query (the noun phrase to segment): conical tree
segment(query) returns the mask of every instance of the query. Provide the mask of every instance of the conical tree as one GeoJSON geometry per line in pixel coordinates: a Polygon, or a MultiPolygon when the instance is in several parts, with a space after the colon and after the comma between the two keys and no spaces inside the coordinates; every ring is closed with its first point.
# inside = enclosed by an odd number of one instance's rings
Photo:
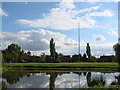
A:
{"type": "Polygon", "coordinates": [[[91,50],[88,42],[86,48],[86,53],[88,57],[91,57],[91,50]]]}
{"type": "Polygon", "coordinates": [[[51,38],[50,43],[50,54],[53,60],[54,59],[55,59],[56,52],[55,49],[55,43],[53,38],[51,38]]]}

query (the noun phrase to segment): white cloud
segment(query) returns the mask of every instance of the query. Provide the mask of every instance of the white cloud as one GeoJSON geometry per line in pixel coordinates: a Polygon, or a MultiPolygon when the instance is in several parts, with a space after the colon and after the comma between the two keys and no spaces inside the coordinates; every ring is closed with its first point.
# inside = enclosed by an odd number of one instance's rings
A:
{"type": "Polygon", "coordinates": [[[61,2],[61,4],[60,2],[58,6],[60,6],[58,7],[64,10],[65,9],[66,10],[67,9],[71,9],[75,8],[75,5],[73,4],[73,0],[67,0],[69,1],[63,0],[61,2]]]}
{"type": "Polygon", "coordinates": [[[97,12],[97,11],[89,14],[87,15],[94,16],[100,16],[109,17],[114,15],[110,10],[106,10],[102,12],[97,12]]]}
{"type": "Polygon", "coordinates": [[[96,41],[101,41],[105,40],[105,37],[101,35],[97,35],[93,34],[93,38],[94,37],[96,41]]]}
{"type": "MultiPolygon", "coordinates": [[[[23,50],[29,50],[35,55],[39,55],[44,52],[44,53],[49,54],[49,42],[51,38],[54,38],[55,44],[56,49],[58,53],[62,53],[66,55],[69,55],[78,54],[78,42],[73,40],[73,39],[70,38],[65,35],[58,32],[54,32],[42,29],[37,30],[21,31],[17,33],[4,32],[0,33],[1,35],[2,33],[2,49],[5,49],[9,44],[14,43],[18,44],[23,50]]],[[[112,48],[115,43],[108,43],[98,44],[90,43],[91,48],[92,52],[92,55],[99,56],[104,54],[106,55],[110,54],[114,54],[113,48],[112,48]]],[[[85,53],[86,42],[82,41],[80,45],[81,45],[81,51],[80,51],[82,54],[85,53]]],[[[101,40],[103,39],[98,39],[101,40]]]]}
{"type": "Polygon", "coordinates": [[[118,31],[117,30],[113,30],[111,27],[108,31],[108,34],[118,37],[118,31]]]}
{"type": "Polygon", "coordinates": [[[43,52],[47,52],[48,54],[49,50],[49,42],[51,38],[54,38],[56,46],[57,51],[63,53],[73,52],[71,50],[75,49],[73,48],[77,46],[77,42],[73,40],[70,38],[69,38],[65,35],[58,32],[54,32],[41,29],[40,30],[36,30],[24,31],[20,31],[20,32],[13,34],[15,33],[4,32],[0,33],[2,34],[2,40],[3,38],[2,42],[3,40],[2,45],[3,49],[5,49],[6,48],[8,44],[15,43],[19,45],[20,45],[23,50],[28,50],[33,51],[34,54],[36,52],[40,54],[39,51],[43,52]],[[74,47],[71,49],[69,48],[74,47]]]}
{"type": "Polygon", "coordinates": [[[103,16],[109,15],[107,16],[112,16],[112,13],[111,12],[107,10],[102,12],[93,12],[94,11],[100,8],[101,6],[102,5],[96,6],[94,6],[92,7],[79,10],[76,9],[74,4],[72,0],[71,0],[68,2],[67,2],[64,0],[63,0],[58,4],[57,5],[58,7],[50,9],[48,14],[43,14],[43,18],[37,19],[32,20],[22,19],[17,20],[18,23],[28,27],[41,28],[41,27],[48,28],[56,29],[61,30],[69,30],[78,28],[78,23],[82,24],[81,25],[81,28],[91,28],[95,26],[96,22],[96,20],[95,20],[90,16],[96,16],[92,14],[96,13],[97,13],[97,16],[100,16],[101,13],[103,16]],[[91,11],[94,13],[89,15],[88,14],[84,15],[83,13],[90,13],[91,11]]]}
{"type": "Polygon", "coordinates": [[[8,15],[1,7],[0,10],[0,16],[8,16],[8,15]]]}
{"type": "Polygon", "coordinates": [[[86,9],[82,9],[78,12],[80,13],[87,12],[91,12],[91,11],[99,9],[101,6],[94,6],[86,9]]]}
{"type": "Polygon", "coordinates": [[[91,44],[92,55],[95,56],[109,55],[114,55],[115,53],[113,49],[113,44],[114,46],[116,42],[110,43],[112,42],[110,42],[106,43],[98,44],[94,43],[96,44],[91,44]]]}

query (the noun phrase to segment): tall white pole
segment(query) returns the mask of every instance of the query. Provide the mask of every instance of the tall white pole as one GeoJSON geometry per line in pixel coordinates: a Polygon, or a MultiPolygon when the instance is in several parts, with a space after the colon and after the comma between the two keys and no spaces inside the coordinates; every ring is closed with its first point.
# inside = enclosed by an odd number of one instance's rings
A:
{"type": "MultiPolygon", "coordinates": [[[[80,23],[78,23],[78,57],[80,63],[80,23]]],[[[80,71],[79,73],[79,89],[80,87],[80,71]]]]}
{"type": "Polygon", "coordinates": [[[80,60],[80,23],[78,23],[78,50],[79,62],[80,60]]]}

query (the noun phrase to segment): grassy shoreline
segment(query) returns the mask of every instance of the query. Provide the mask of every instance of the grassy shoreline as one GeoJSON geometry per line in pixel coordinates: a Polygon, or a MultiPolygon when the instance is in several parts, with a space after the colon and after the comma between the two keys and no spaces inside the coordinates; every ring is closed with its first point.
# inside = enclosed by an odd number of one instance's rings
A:
{"type": "Polygon", "coordinates": [[[80,63],[2,63],[3,69],[3,71],[16,70],[22,70],[20,69],[27,70],[37,70],[37,71],[43,70],[47,71],[46,70],[52,71],[50,70],[57,71],[93,71],[98,72],[96,71],[111,72],[118,72],[118,64],[116,63],[111,62],[113,63],[92,63],[82,62],[80,63]]]}
{"type": "Polygon", "coordinates": [[[83,67],[83,68],[85,67],[88,68],[86,67],[91,68],[89,67],[94,68],[92,67],[99,68],[107,68],[114,67],[118,67],[118,64],[116,63],[85,63],[87,62],[83,63],[84,62],[80,63],[3,63],[2,66],[5,67],[48,67],[48,68],[52,67],[50,68],[54,67],[52,68],[57,67],[79,67],[79,68],[83,67]]]}

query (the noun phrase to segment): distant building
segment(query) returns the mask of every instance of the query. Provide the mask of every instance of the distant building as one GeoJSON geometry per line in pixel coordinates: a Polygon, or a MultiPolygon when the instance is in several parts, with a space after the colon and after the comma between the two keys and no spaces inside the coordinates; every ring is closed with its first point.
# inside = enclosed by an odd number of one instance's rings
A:
{"type": "Polygon", "coordinates": [[[22,63],[23,62],[40,62],[41,58],[38,56],[21,56],[22,63]]]}
{"type": "Polygon", "coordinates": [[[71,62],[71,58],[70,55],[68,55],[60,57],[61,62],[71,62]]]}
{"type": "Polygon", "coordinates": [[[112,62],[114,60],[115,56],[113,55],[111,56],[100,56],[99,62],[112,62]]]}

